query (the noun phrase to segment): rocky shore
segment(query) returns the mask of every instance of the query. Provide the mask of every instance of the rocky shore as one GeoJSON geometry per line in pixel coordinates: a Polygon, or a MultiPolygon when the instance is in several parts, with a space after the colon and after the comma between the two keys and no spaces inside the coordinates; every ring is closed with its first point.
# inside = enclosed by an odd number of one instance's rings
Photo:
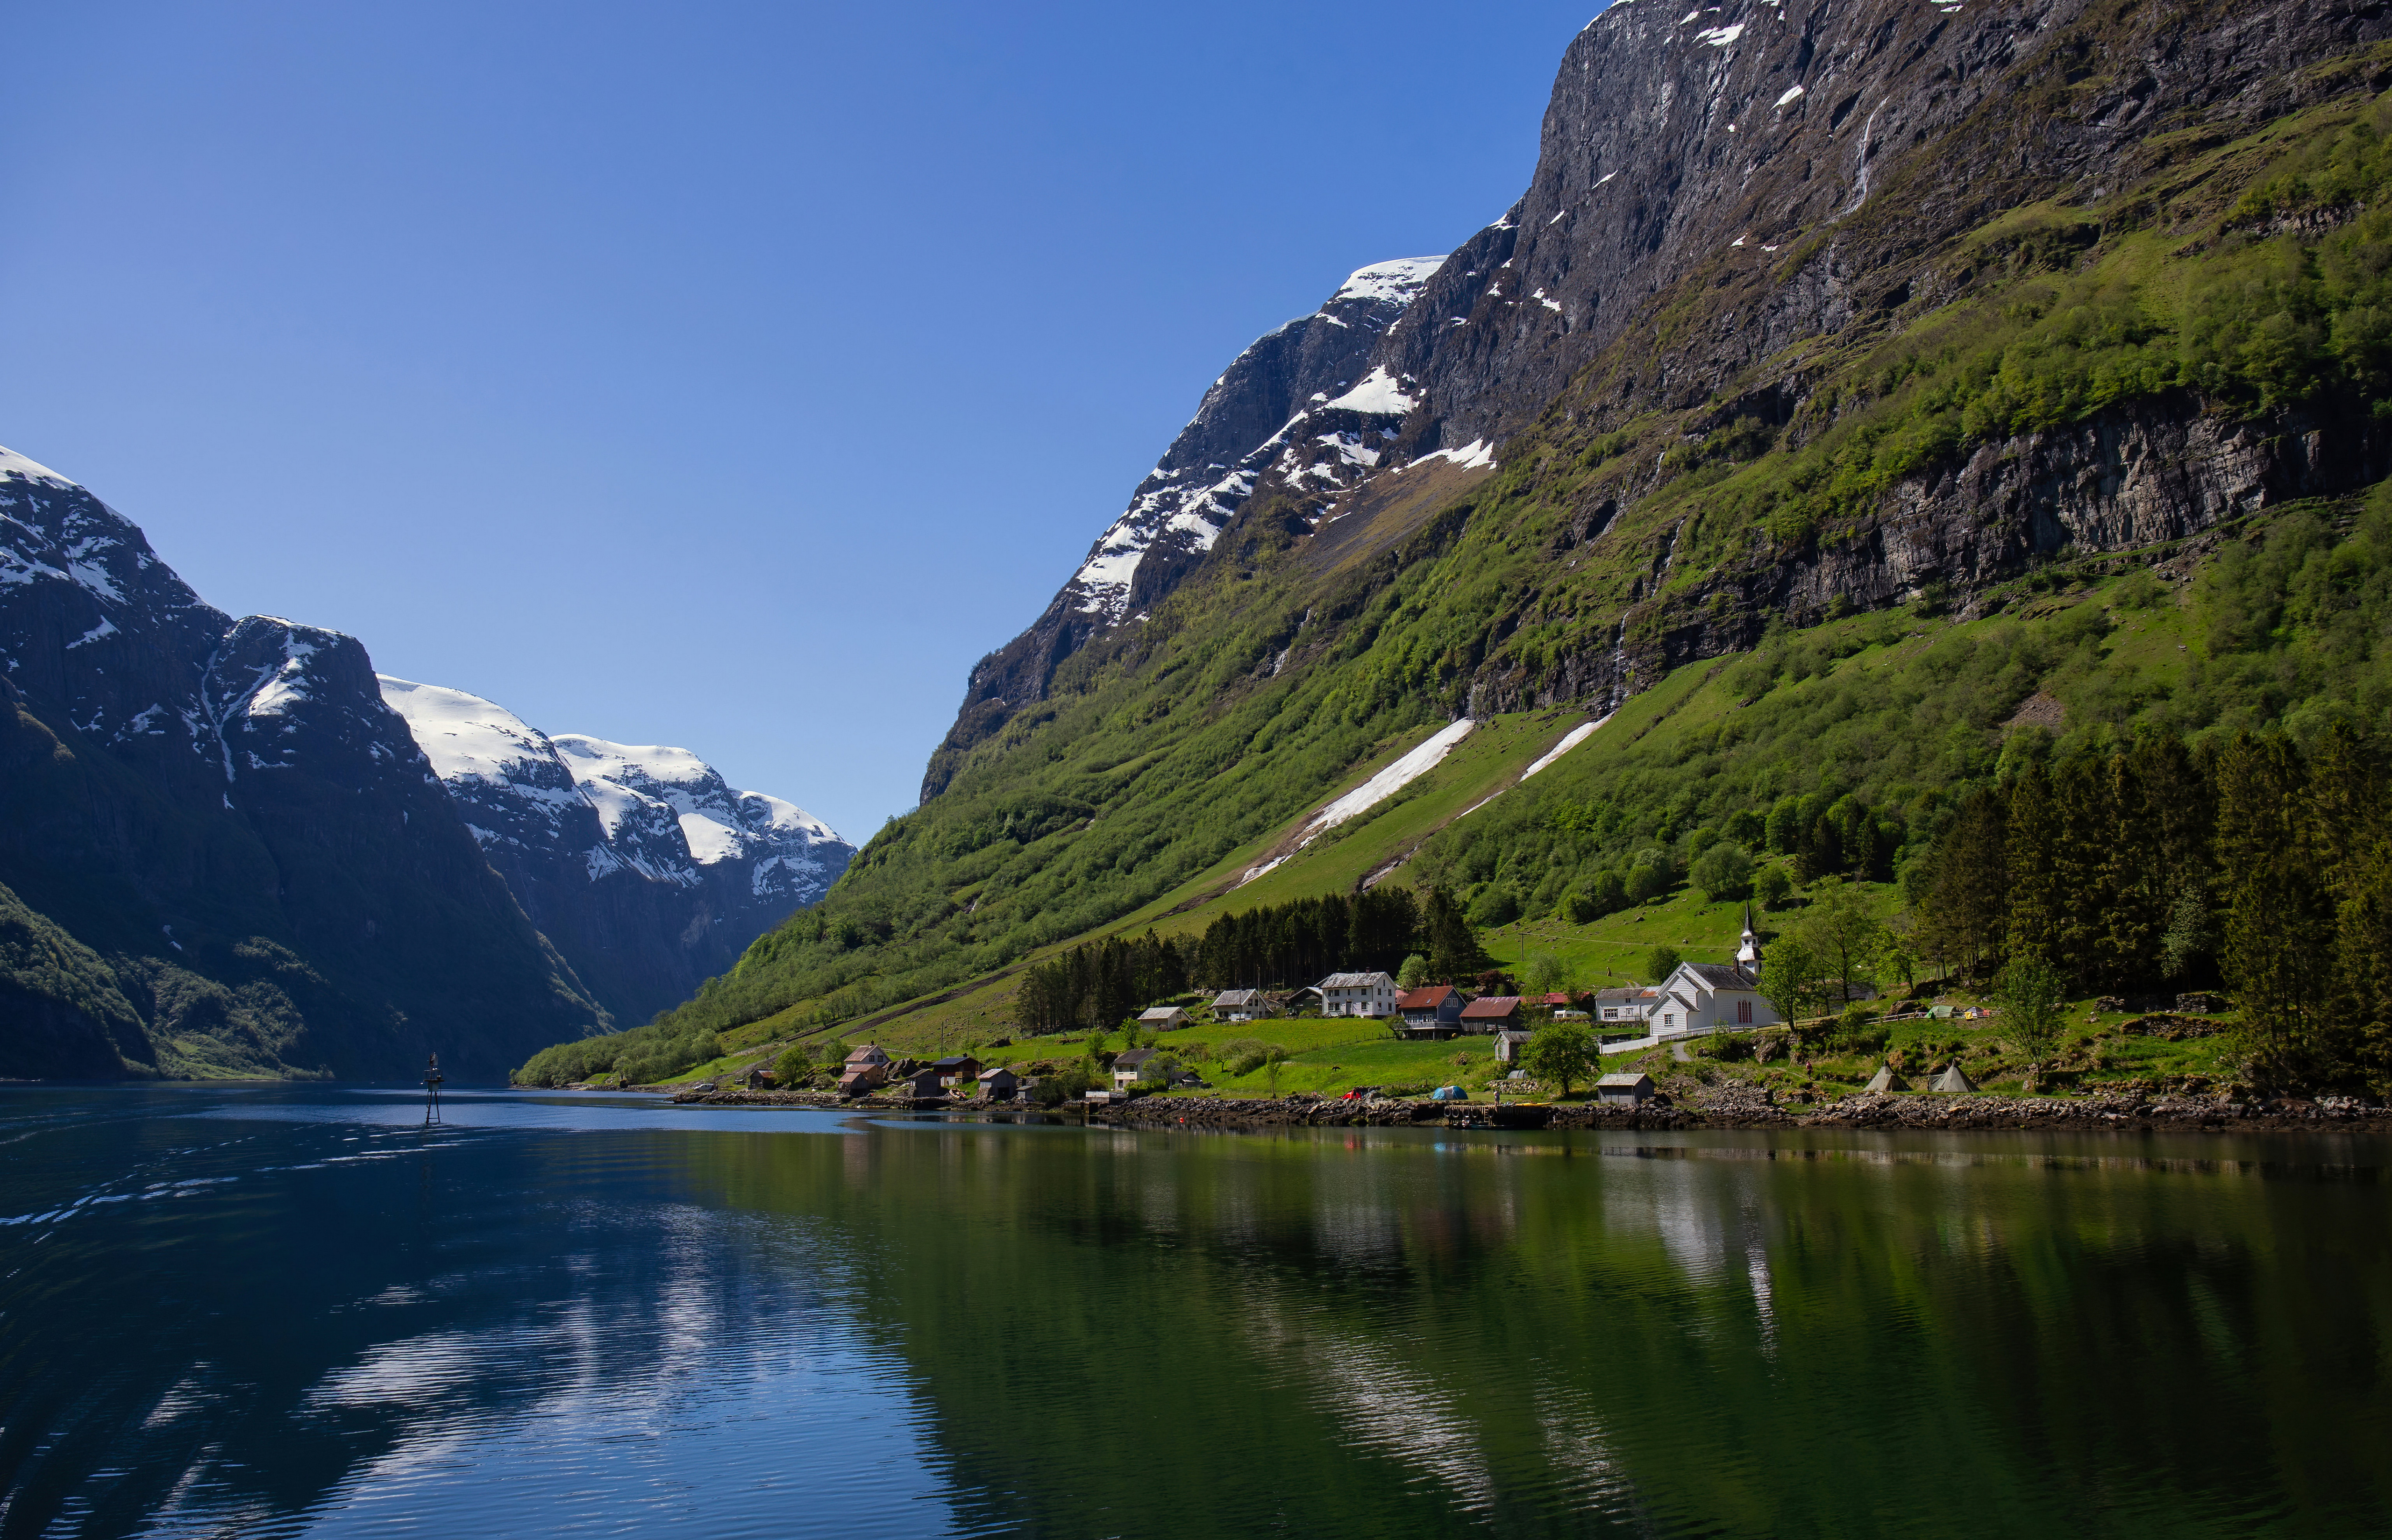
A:
{"type": "MultiPolygon", "coordinates": [[[[2221,1096],[2126,1094],[2080,1097],[1861,1094],[1818,1104],[1779,1103],[1748,1087],[1722,1086],[1632,1106],[1592,1103],[1454,1103],[1384,1098],[1370,1101],[1154,1097],[1085,1108],[1089,1124],[1119,1128],[1434,1127],[1459,1129],[1598,1129],[1645,1130],[1844,1128],[1929,1131],[2154,1130],[2187,1132],[2335,1131],[2392,1132],[2392,1108],[2343,1098],[2238,1100],[2221,1096]]],[[[844,1100],[829,1093],[718,1090],[681,1093],[676,1105],[864,1110],[1036,1112],[1031,1106],[882,1096],[844,1100]]]]}

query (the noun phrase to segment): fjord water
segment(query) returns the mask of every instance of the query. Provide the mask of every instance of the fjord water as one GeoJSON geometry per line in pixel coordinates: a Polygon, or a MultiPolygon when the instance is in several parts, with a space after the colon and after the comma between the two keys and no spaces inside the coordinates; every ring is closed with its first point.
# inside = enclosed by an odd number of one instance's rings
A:
{"type": "Polygon", "coordinates": [[[505,1094],[451,1096],[441,1129],[404,1092],[14,1088],[0,1098],[0,1534],[2383,1534],[2392,1523],[2392,1191],[2375,1141],[1736,1135],[1176,1134],[675,1108],[630,1099],[505,1094]]]}

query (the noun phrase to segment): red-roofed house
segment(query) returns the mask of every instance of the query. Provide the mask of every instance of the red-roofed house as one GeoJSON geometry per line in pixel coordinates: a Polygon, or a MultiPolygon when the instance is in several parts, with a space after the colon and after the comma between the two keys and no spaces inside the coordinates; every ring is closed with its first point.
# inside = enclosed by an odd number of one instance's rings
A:
{"type": "Polygon", "coordinates": [[[1403,1036],[1436,1039],[1450,1036],[1460,1029],[1460,1018],[1470,997],[1449,984],[1420,988],[1403,993],[1396,1003],[1403,1036]]]}
{"type": "Polygon", "coordinates": [[[1461,1029],[1465,1032],[1485,1033],[1519,1029],[1520,1022],[1521,997],[1490,995],[1471,1002],[1463,1007],[1460,1018],[1461,1029]]]}

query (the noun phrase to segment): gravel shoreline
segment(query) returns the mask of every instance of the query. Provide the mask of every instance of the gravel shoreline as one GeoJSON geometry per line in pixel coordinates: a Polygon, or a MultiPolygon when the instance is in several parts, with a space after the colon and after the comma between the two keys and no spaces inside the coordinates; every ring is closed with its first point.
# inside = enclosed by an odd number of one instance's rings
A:
{"type": "MultiPolygon", "coordinates": [[[[1090,1125],[1123,1128],[1426,1127],[1493,1129],[1740,1130],[1842,1128],[1959,1132],[2034,1130],[2102,1131],[2392,1132],[2392,1108],[2339,1098],[2234,1100],[2222,1096],[2146,1095],[2070,1098],[1975,1094],[1860,1094],[1819,1104],[1779,1104],[1755,1093],[1719,1087],[1672,1104],[1658,1100],[1635,1107],[1588,1103],[1455,1104],[1409,1100],[1356,1102],[1219,1098],[1152,1098],[1086,1108],[1090,1125]]],[[[1034,1112],[1029,1106],[875,1096],[846,1101],[827,1093],[720,1091],[675,1094],[675,1105],[861,1110],[1034,1112]]]]}

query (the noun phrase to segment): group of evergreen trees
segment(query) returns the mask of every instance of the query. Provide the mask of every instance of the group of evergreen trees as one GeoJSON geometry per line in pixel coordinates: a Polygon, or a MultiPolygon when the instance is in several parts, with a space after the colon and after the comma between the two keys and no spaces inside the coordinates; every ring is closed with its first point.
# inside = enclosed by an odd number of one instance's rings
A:
{"type": "Polygon", "coordinates": [[[2306,752],[2283,735],[2242,735],[2218,749],[2152,732],[2117,752],[2072,756],[1970,794],[1930,853],[1904,876],[1919,911],[1918,945],[1944,964],[1982,974],[2019,957],[2049,966],[2075,996],[2178,988],[2222,979],[2239,1003],[2256,1081],[2270,1089],[2392,1089],[2392,991],[2383,975],[2392,947],[2392,786],[2382,768],[2383,744],[2344,727],[2324,731],[2306,752]]]}
{"type": "Polygon", "coordinates": [[[1209,925],[1196,948],[1193,976],[1198,984],[1212,989],[1312,984],[1330,973],[1343,971],[1398,971],[1405,957],[1416,948],[1423,920],[1421,906],[1409,889],[1384,886],[1350,894],[1331,894],[1220,916],[1209,925]]]}
{"type": "Polygon", "coordinates": [[[1029,969],[1014,1002],[1014,1016],[1024,1030],[1048,1032],[1082,1028],[1106,1030],[1154,1001],[1182,992],[1190,985],[1178,942],[1158,938],[1151,929],[1144,937],[1126,939],[1117,937],[1077,947],[1029,969]]]}

